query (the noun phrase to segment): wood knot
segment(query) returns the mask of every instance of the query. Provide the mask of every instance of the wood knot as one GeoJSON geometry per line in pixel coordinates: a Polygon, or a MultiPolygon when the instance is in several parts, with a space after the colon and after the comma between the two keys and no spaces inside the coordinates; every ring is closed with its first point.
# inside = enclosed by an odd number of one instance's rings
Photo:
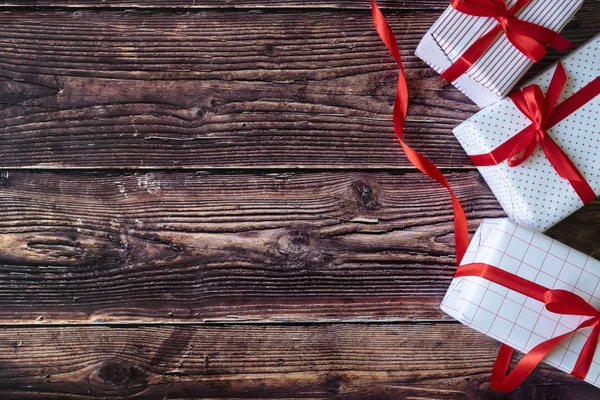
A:
{"type": "Polygon", "coordinates": [[[310,271],[327,269],[335,260],[335,255],[324,252],[322,248],[317,243],[318,239],[310,235],[310,233],[302,230],[296,230],[287,232],[279,237],[277,242],[278,252],[281,257],[276,265],[281,268],[287,271],[293,271],[297,274],[302,273],[308,274],[310,271]]]}
{"type": "Polygon", "coordinates": [[[358,205],[363,209],[369,210],[373,210],[377,208],[378,204],[376,196],[372,188],[367,183],[360,181],[352,183],[351,187],[358,205]]]}
{"type": "Polygon", "coordinates": [[[140,371],[125,361],[119,360],[112,360],[102,364],[98,369],[98,377],[103,384],[114,387],[121,386],[138,386],[144,383],[144,374],[140,371]]]}
{"type": "Polygon", "coordinates": [[[214,98],[210,100],[210,103],[211,107],[217,107],[221,106],[225,104],[224,102],[214,98]]]}
{"type": "Polygon", "coordinates": [[[310,238],[307,232],[301,231],[293,231],[288,234],[287,240],[288,248],[293,251],[297,251],[302,250],[309,246],[310,242],[310,238]]]}
{"type": "Polygon", "coordinates": [[[272,55],[275,53],[275,47],[272,45],[267,44],[267,45],[264,46],[264,49],[265,55],[271,56],[272,55]]]}
{"type": "Polygon", "coordinates": [[[193,111],[193,113],[196,119],[201,119],[203,118],[205,114],[205,110],[201,108],[194,108],[193,111]]]}
{"type": "Polygon", "coordinates": [[[299,100],[306,100],[307,98],[307,85],[302,85],[304,86],[299,87],[297,91],[296,96],[299,100]]]}
{"type": "Polygon", "coordinates": [[[325,384],[325,388],[326,388],[328,392],[335,394],[341,394],[343,391],[344,386],[346,382],[346,381],[343,376],[335,375],[330,375],[326,376],[325,384]]]}
{"type": "Polygon", "coordinates": [[[7,185],[9,181],[9,171],[0,171],[0,186],[7,186],[7,185]]]}
{"type": "Polygon", "coordinates": [[[99,369],[98,374],[102,381],[109,384],[116,386],[129,382],[132,367],[128,364],[120,361],[111,361],[103,364],[99,369]]]}
{"type": "Polygon", "coordinates": [[[142,176],[137,176],[138,188],[142,190],[147,191],[149,194],[154,195],[158,193],[161,189],[161,182],[154,173],[147,173],[142,176]]]}

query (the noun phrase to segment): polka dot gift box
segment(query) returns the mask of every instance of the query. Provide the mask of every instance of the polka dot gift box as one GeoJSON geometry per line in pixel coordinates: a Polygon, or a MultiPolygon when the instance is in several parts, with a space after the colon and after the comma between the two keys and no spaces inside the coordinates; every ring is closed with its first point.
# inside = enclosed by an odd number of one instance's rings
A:
{"type": "Polygon", "coordinates": [[[473,239],[441,304],[441,309],[455,319],[472,328],[503,343],[500,349],[499,358],[492,372],[492,385],[495,389],[507,392],[514,390],[539,362],[544,362],[586,381],[600,387],[600,351],[597,351],[600,314],[597,310],[600,306],[600,262],[546,236],[514,223],[507,219],[492,219],[483,221],[473,239]],[[511,359],[513,349],[525,354],[524,358],[506,376],[508,364],[502,362],[511,359]]]}
{"type": "Polygon", "coordinates": [[[454,129],[454,133],[481,173],[511,220],[519,224],[537,231],[545,231],[600,195],[600,77],[600,34],[589,42],[569,55],[505,99],[484,109],[454,129]]]}
{"type": "Polygon", "coordinates": [[[563,29],[583,4],[583,0],[453,0],[451,5],[434,24],[421,41],[415,54],[424,61],[478,105],[482,107],[495,103],[505,97],[531,67],[545,54],[547,44],[562,51],[573,46],[569,41],[555,34],[563,29]],[[539,43],[532,45],[532,39],[539,43]]]}

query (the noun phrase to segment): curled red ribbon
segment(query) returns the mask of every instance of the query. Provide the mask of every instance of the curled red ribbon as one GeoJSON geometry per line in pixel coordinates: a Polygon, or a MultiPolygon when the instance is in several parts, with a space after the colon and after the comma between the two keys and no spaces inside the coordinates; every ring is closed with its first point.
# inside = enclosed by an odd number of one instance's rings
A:
{"type": "Polygon", "coordinates": [[[471,67],[492,45],[503,31],[506,35],[509,41],[522,53],[534,62],[538,62],[546,53],[548,44],[561,52],[574,46],[571,42],[556,32],[539,25],[518,19],[517,14],[532,0],[517,0],[516,4],[509,9],[504,0],[452,0],[452,7],[462,13],[473,16],[493,18],[497,20],[498,24],[471,45],[442,75],[447,81],[452,82],[468,71],[471,67]]]}
{"type": "Polygon", "coordinates": [[[393,124],[397,137],[408,160],[418,169],[445,187],[448,191],[451,197],[454,216],[455,242],[457,253],[457,260],[459,265],[467,249],[469,241],[468,232],[468,226],[466,216],[461,205],[444,176],[435,164],[406,144],[403,139],[403,135],[408,107],[408,89],[403,67],[403,65],[397,41],[389,25],[374,0],[372,0],[372,17],[377,31],[389,51],[396,62],[400,70],[396,95],[393,110],[393,124]]]}
{"type": "Polygon", "coordinates": [[[571,374],[580,379],[584,379],[588,373],[596,350],[600,333],[600,312],[595,309],[581,297],[573,293],[562,290],[552,290],[487,264],[475,263],[459,267],[455,277],[477,276],[488,280],[544,303],[547,310],[556,314],[593,317],[582,322],[578,327],[571,331],[538,344],[523,357],[511,372],[507,374],[508,369],[514,350],[503,343],[492,372],[492,388],[507,393],[516,389],[541,361],[557,346],[569,336],[582,329],[592,327],[592,331],[585,343],[579,355],[571,374]]]}
{"type": "MultiPolygon", "coordinates": [[[[502,345],[492,373],[492,388],[506,392],[514,390],[531,372],[548,353],[566,337],[576,331],[588,327],[594,328],[581,353],[572,374],[582,379],[587,375],[600,333],[600,315],[580,297],[568,292],[551,290],[488,265],[472,265],[459,267],[456,276],[478,276],[491,280],[495,279],[499,283],[544,302],[551,312],[573,315],[592,316],[593,318],[581,324],[576,330],[538,345],[522,359],[508,376],[506,375],[514,350],[506,345],[502,345]]],[[[374,0],[372,0],[372,16],[377,31],[399,67],[398,85],[393,110],[393,122],[396,134],[404,152],[410,162],[422,172],[438,182],[448,190],[451,196],[454,216],[455,239],[457,262],[459,266],[468,248],[469,239],[466,215],[449,184],[437,166],[407,145],[402,138],[408,107],[408,89],[400,53],[396,39],[389,25],[374,0]]],[[[581,90],[582,94],[574,99],[556,106],[547,120],[546,128],[553,126],[587,102],[586,98],[597,90],[589,85],[581,90]]],[[[547,96],[548,102],[556,104],[558,97],[552,89],[552,95],[547,96]]]]}
{"type": "Polygon", "coordinates": [[[582,106],[600,94],[600,77],[595,79],[561,103],[557,104],[568,78],[563,66],[559,61],[545,97],[539,85],[532,85],[520,90],[516,90],[509,96],[517,108],[533,123],[487,154],[474,155],[470,157],[474,164],[479,167],[494,166],[506,161],[510,167],[517,167],[528,159],[540,145],[548,160],[561,178],[568,180],[584,204],[588,204],[596,198],[594,191],[568,156],[555,142],[547,131],[566,118],[582,106]]]}

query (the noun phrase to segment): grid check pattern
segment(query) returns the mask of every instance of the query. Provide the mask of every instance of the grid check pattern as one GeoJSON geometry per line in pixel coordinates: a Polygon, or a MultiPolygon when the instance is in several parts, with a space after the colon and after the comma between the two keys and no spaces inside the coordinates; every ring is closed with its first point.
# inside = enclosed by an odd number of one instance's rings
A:
{"type": "MultiPolygon", "coordinates": [[[[600,308],[600,262],[546,236],[518,225],[506,219],[484,221],[475,235],[462,264],[478,262],[492,265],[551,289],[563,289],[579,295],[596,308],[600,308]]],[[[469,327],[509,345],[520,352],[527,352],[541,342],[575,329],[586,318],[555,314],[547,311],[542,303],[499,285],[478,277],[454,278],[441,305],[442,310],[469,327]]],[[[546,357],[545,361],[561,370],[570,373],[592,328],[587,328],[570,336],[546,357]]],[[[597,352],[585,381],[600,387],[600,352],[597,352]]]]}

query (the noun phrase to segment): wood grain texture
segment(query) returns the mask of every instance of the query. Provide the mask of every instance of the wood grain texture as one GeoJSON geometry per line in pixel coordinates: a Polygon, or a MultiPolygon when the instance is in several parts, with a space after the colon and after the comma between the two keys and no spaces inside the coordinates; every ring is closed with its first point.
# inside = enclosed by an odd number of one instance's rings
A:
{"type": "MultiPolygon", "coordinates": [[[[454,258],[451,207],[445,191],[416,173],[364,173],[228,174],[151,172],[139,174],[41,173],[5,171],[0,186],[0,248],[0,320],[9,323],[47,323],[115,321],[292,320],[406,320],[443,318],[438,306],[454,272],[454,258]]],[[[479,218],[504,215],[477,172],[450,173],[449,177],[475,225],[479,218]]]]}
{"type": "MultiPolygon", "coordinates": [[[[27,12],[9,11],[0,13],[0,90],[3,94],[0,112],[0,168],[303,168],[400,168],[409,166],[396,141],[390,122],[396,70],[374,30],[368,11],[343,12],[225,12],[209,11],[188,13],[102,12],[27,12]]],[[[410,114],[406,132],[408,141],[443,167],[470,167],[469,160],[450,131],[477,109],[412,54],[422,36],[438,15],[420,12],[390,12],[390,21],[397,32],[404,54],[411,93],[410,114]]],[[[600,1],[588,2],[566,31],[568,37],[581,44],[600,30],[600,1]]],[[[557,58],[556,53],[537,68],[542,68],[557,58]]]]}
{"type": "Polygon", "coordinates": [[[561,399],[578,400],[597,398],[599,389],[547,366],[541,366],[512,395],[502,395],[489,389],[490,373],[498,346],[495,341],[458,324],[432,325],[338,325],[303,326],[169,326],[132,328],[110,327],[78,327],[25,329],[9,328],[0,331],[0,393],[3,399],[91,399],[143,398],[149,399],[218,398],[274,398],[413,399],[472,399],[501,400],[561,399]]]}
{"type": "MultiPolygon", "coordinates": [[[[161,8],[196,9],[217,8],[221,9],[238,8],[250,8],[254,9],[269,8],[283,9],[296,8],[302,9],[333,8],[342,10],[355,9],[370,9],[370,0],[259,0],[255,1],[245,0],[140,0],[29,0],[9,0],[0,2],[3,7],[57,7],[80,8],[87,7],[110,8],[120,7],[150,9],[161,8]]],[[[387,8],[407,10],[425,10],[432,11],[443,10],[450,4],[450,0],[379,0],[378,5],[382,8],[387,8]]]]}

